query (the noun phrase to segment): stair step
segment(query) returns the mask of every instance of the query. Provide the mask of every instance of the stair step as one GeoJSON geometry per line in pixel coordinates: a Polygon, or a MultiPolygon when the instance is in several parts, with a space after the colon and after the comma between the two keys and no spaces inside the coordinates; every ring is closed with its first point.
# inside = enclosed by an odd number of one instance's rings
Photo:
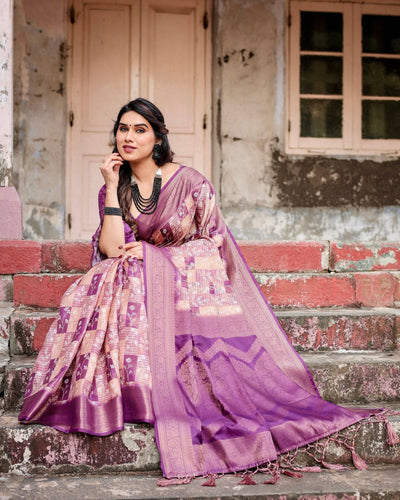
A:
{"type": "MultiPolygon", "coordinates": [[[[263,292],[271,306],[283,308],[355,307],[397,307],[400,303],[400,272],[366,272],[365,273],[317,274],[312,273],[284,274],[264,274],[256,273],[256,278],[260,284],[263,292]]],[[[19,306],[58,308],[62,295],[66,290],[80,275],[76,274],[64,274],[43,273],[39,274],[15,274],[14,279],[14,305],[19,306]]]]}
{"type": "MultiPolygon", "coordinates": [[[[154,436],[154,430],[149,424],[126,424],[125,429],[110,436],[98,437],[80,433],[66,434],[49,427],[37,424],[29,425],[18,424],[16,413],[0,415],[0,473],[44,474],[62,474],[67,473],[80,474],[120,472],[160,471],[159,455],[154,436]]],[[[358,454],[371,465],[400,464],[400,445],[388,446],[386,427],[384,423],[375,421],[363,425],[355,440],[355,448],[358,454]]],[[[346,464],[351,464],[351,453],[338,447],[332,441],[327,447],[324,461],[346,464]]],[[[390,416],[389,419],[395,432],[400,436],[400,416],[390,416]]],[[[297,465],[309,465],[313,463],[308,455],[299,453],[297,461],[297,465]]]]}
{"type": "MultiPolygon", "coordinates": [[[[326,351],[342,349],[359,350],[372,350],[389,351],[398,349],[398,339],[400,335],[400,311],[392,308],[356,309],[331,309],[277,310],[276,314],[284,330],[297,350],[302,351],[326,351]]],[[[42,346],[46,335],[50,326],[58,314],[58,310],[47,310],[23,309],[19,308],[11,314],[12,310],[5,321],[11,323],[10,344],[10,355],[23,355],[28,356],[35,355],[42,346]]]]}
{"type": "Polygon", "coordinates": [[[366,471],[349,470],[345,471],[323,471],[319,474],[305,473],[303,478],[295,480],[282,475],[276,485],[266,485],[261,483],[270,477],[259,473],[254,476],[257,486],[239,485],[240,478],[230,475],[223,476],[216,481],[216,486],[212,488],[203,487],[204,478],[197,478],[189,484],[159,488],[156,483],[160,475],[134,475],[130,474],[78,476],[54,476],[41,478],[18,476],[0,476],[0,481],[6,498],[19,499],[26,499],[28,494],[30,499],[53,500],[69,500],[73,498],[93,498],[106,500],[128,498],[134,500],[152,500],[193,499],[200,500],[240,498],[242,500],[351,500],[366,499],[395,500],[400,498],[400,469],[393,467],[371,467],[366,471]]]}
{"type": "Polygon", "coordinates": [[[52,323],[58,316],[58,310],[17,309],[11,316],[10,351],[11,355],[22,355],[29,356],[37,354],[43,344],[48,331],[52,323]]]}
{"type": "Polygon", "coordinates": [[[308,273],[296,274],[264,274],[256,273],[255,276],[266,298],[271,306],[283,308],[308,308],[331,307],[397,307],[400,303],[400,272],[366,272],[364,273],[346,273],[312,274],[308,273]]]}
{"type": "Polygon", "coordinates": [[[376,308],[374,309],[313,309],[300,310],[276,311],[277,316],[284,330],[295,348],[299,351],[361,350],[374,350],[389,351],[398,349],[398,341],[400,334],[400,310],[388,308],[376,308]]]}
{"type": "MultiPolygon", "coordinates": [[[[400,353],[334,353],[324,353],[302,354],[303,358],[311,372],[322,397],[327,400],[338,404],[355,403],[374,403],[378,401],[396,402],[400,400],[400,353]]],[[[22,358],[16,358],[7,365],[5,371],[5,410],[16,410],[21,408],[26,385],[28,381],[30,371],[34,362],[34,358],[22,358]]]]}
{"type": "Polygon", "coordinates": [[[76,274],[50,274],[43,273],[39,274],[18,274],[14,276],[14,303],[16,307],[21,305],[34,307],[49,308],[53,307],[58,309],[63,294],[73,282],[77,280],[80,275],[76,274]]]}

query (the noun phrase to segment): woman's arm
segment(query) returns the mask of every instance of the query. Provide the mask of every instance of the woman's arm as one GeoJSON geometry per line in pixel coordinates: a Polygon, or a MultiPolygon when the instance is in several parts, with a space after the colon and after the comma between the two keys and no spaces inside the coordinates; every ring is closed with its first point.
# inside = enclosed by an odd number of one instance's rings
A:
{"type": "MultiPolygon", "coordinates": [[[[111,215],[104,215],[102,227],[99,239],[99,250],[108,257],[118,257],[121,253],[120,247],[125,244],[124,222],[121,216],[111,215]]],[[[106,186],[105,207],[111,207],[120,208],[117,193],[119,177],[119,170],[123,162],[118,153],[113,153],[105,158],[100,168],[102,174],[105,181],[106,186]]]]}

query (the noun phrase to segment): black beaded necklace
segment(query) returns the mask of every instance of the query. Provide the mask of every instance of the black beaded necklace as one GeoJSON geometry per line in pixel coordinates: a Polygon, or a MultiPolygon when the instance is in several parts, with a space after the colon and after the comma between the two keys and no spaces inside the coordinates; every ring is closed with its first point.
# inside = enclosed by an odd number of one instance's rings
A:
{"type": "Polygon", "coordinates": [[[131,181],[131,188],[132,198],[136,208],[140,213],[145,214],[152,214],[156,210],[161,189],[162,180],[161,169],[159,168],[156,173],[153,184],[153,189],[150,198],[143,198],[140,193],[139,188],[136,181],[132,174],[131,181]]]}

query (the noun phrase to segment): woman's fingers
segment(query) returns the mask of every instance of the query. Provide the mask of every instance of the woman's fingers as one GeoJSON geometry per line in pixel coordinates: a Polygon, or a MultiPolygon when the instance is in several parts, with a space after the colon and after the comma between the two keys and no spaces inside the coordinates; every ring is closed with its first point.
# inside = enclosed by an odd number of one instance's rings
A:
{"type": "Polygon", "coordinates": [[[125,255],[129,255],[130,256],[135,257],[140,260],[143,260],[143,246],[142,242],[134,241],[136,242],[131,242],[121,246],[120,248],[121,250],[125,250],[125,255]]]}
{"type": "Polygon", "coordinates": [[[119,172],[120,168],[123,163],[121,156],[117,153],[113,153],[106,156],[100,166],[100,169],[106,183],[109,182],[116,182],[119,178],[119,172]]]}

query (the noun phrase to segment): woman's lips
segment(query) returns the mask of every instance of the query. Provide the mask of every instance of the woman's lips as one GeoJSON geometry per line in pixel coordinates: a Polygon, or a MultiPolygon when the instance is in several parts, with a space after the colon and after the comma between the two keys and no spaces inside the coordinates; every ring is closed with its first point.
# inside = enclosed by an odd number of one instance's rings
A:
{"type": "Polygon", "coordinates": [[[128,153],[133,152],[136,148],[132,146],[123,146],[124,151],[128,153]]]}

